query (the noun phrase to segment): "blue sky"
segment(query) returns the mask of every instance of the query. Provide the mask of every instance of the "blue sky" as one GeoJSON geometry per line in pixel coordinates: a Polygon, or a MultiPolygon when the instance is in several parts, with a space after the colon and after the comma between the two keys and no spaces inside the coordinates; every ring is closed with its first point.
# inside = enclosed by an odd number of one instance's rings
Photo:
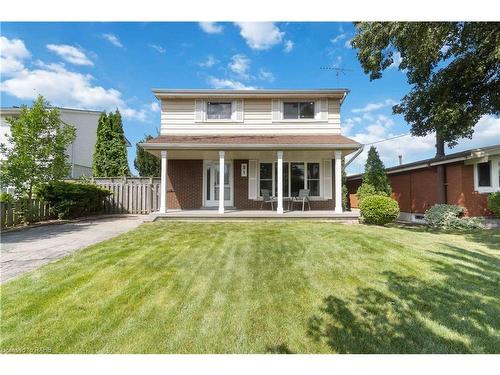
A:
{"type": "MultiPolygon", "coordinates": [[[[93,23],[2,23],[1,106],[29,104],[38,93],[43,94],[53,105],[102,110],[120,109],[123,115],[126,136],[134,145],[146,134],[155,134],[159,125],[159,111],[151,88],[347,88],[351,90],[341,110],[343,133],[363,143],[370,143],[410,132],[401,116],[392,115],[391,106],[399,101],[409,89],[404,72],[398,69],[397,62],[385,72],[383,78],[372,82],[363,72],[357,60],[355,51],[347,43],[355,33],[352,23],[175,23],[93,23]],[[342,74],[319,68],[329,66],[345,69],[342,74]]],[[[397,165],[399,153],[406,163],[431,156],[434,152],[432,135],[421,139],[408,136],[376,144],[386,166],[397,165]]],[[[478,124],[474,138],[460,143],[453,151],[500,143],[500,123],[498,118],[486,116],[478,124]]],[[[365,157],[364,153],[350,166],[349,173],[361,172],[365,157]]],[[[135,146],[129,149],[129,160],[132,170],[135,146]]]]}

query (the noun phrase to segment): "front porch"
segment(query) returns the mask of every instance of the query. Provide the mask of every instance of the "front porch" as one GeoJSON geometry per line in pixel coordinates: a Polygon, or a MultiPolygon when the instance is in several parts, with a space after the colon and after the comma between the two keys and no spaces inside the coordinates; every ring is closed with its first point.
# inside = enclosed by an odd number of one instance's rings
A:
{"type": "Polygon", "coordinates": [[[359,148],[359,144],[339,135],[309,136],[161,136],[142,146],[147,150],[161,158],[161,169],[160,208],[157,217],[184,217],[207,218],[225,216],[239,218],[266,218],[283,216],[283,218],[349,218],[358,215],[351,213],[343,214],[342,201],[342,162],[344,157],[359,148]],[[302,212],[290,211],[289,202],[298,200],[311,211],[302,212]],[[274,212],[265,210],[273,208],[274,212]]]}
{"type": "Polygon", "coordinates": [[[305,211],[297,210],[284,210],[283,214],[276,211],[264,210],[245,210],[233,208],[226,208],[223,215],[219,214],[217,209],[182,210],[178,209],[169,210],[165,213],[155,212],[150,215],[149,220],[154,221],[161,219],[180,220],[195,220],[216,219],[229,220],[264,219],[286,219],[299,220],[304,219],[329,220],[357,222],[359,218],[359,209],[354,209],[351,211],[345,211],[341,213],[337,213],[333,210],[309,210],[305,211]]]}

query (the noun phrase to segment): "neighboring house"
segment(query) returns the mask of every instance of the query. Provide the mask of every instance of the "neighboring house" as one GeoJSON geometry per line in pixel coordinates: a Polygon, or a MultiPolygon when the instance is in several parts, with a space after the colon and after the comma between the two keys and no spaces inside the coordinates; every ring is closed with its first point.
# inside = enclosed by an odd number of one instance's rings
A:
{"type": "MultiPolygon", "coordinates": [[[[398,201],[401,212],[401,219],[409,221],[421,221],[426,210],[437,202],[436,195],[437,188],[436,183],[437,165],[445,165],[446,203],[465,207],[468,216],[487,216],[491,215],[487,208],[487,194],[493,192],[500,191],[500,144],[494,146],[481,148],[450,154],[441,159],[429,159],[397,166],[386,169],[392,189],[392,195],[398,201]]],[[[356,192],[362,181],[362,174],[347,176],[347,185],[349,193],[351,207],[358,207],[356,192]]]]}
{"type": "Polygon", "coordinates": [[[162,165],[161,172],[162,182],[160,198],[160,214],[168,209],[196,209],[214,207],[222,214],[227,207],[239,209],[260,209],[262,200],[262,189],[268,189],[276,199],[277,213],[282,213],[290,196],[296,196],[300,189],[309,189],[312,209],[342,212],[341,185],[341,160],[347,155],[360,148],[360,144],[341,135],[340,107],[349,90],[343,89],[304,90],[154,90],[155,96],[161,101],[161,131],[159,136],[141,145],[148,151],[161,157],[162,165]],[[218,170],[225,170],[220,176],[218,170]]]}
{"type": "MultiPolygon", "coordinates": [[[[92,158],[96,141],[98,120],[102,112],[100,111],[87,110],[64,108],[57,108],[60,112],[60,117],[63,122],[75,126],[76,130],[76,137],[74,141],[67,149],[68,159],[71,166],[70,174],[67,177],[74,178],[78,178],[82,176],[92,176],[92,158]]],[[[18,116],[21,109],[17,107],[1,108],[0,113],[1,122],[0,127],[0,143],[8,144],[5,133],[10,135],[10,127],[5,118],[18,116]]],[[[127,139],[127,147],[131,146],[127,139]]]]}

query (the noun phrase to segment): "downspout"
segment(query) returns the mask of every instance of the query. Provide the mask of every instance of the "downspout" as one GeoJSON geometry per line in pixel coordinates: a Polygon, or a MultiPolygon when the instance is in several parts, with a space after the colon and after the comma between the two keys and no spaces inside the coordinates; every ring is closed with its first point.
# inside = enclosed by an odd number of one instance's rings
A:
{"type": "Polygon", "coordinates": [[[351,158],[349,161],[345,162],[344,165],[344,169],[356,158],[363,152],[364,148],[365,145],[361,145],[361,146],[351,158]]]}

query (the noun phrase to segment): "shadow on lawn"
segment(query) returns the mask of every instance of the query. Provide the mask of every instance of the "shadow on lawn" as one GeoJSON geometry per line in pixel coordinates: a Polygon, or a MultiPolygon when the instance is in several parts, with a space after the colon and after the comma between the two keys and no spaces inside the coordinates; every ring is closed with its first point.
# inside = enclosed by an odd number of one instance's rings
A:
{"type": "Polygon", "coordinates": [[[456,247],[448,246],[449,252],[438,253],[439,257],[432,261],[435,271],[445,279],[441,281],[429,281],[397,274],[393,272],[386,272],[388,292],[384,292],[371,288],[361,288],[352,300],[346,301],[331,295],[324,299],[324,304],[319,313],[310,318],[308,326],[308,335],[315,340],[323,340],[333,350],[340,353],[466,353],[475,352],[498,353],[500,349],[500,305],[498,292],[500,284],[499,270],[500,266],[498,258],[456,247]]]}

